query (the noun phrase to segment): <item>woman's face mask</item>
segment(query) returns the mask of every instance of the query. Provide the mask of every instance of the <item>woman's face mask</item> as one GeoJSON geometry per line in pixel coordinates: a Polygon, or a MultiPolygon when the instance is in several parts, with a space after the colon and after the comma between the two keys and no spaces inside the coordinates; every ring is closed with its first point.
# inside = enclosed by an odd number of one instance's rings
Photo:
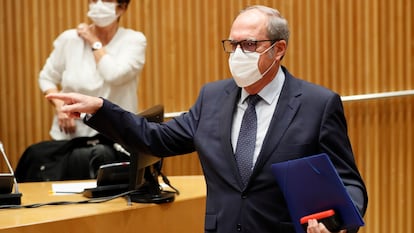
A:
{"type": "Polygon", "coordinates": [[[95,3],[90,3],[89,6],[89,10],[87,14],[87,15],[97,26],[101,27],[105,27],[113,23],[118,17],[116,13],[116,8],[118,4],[113,2],[103,2],[99,0],[95,3]]]}
{"type": "Polygon", "coordinates": [[[263,74],[261,74],[258,66],[258,62],[261,55],[267,52],[274,47],[275,43],[274,44],[261,53],[255,52],[250,52],[244,53],[241,48],[237,48],[234,52],[230,54],[229,59],[229,64],[230,70],[234,79],[236,83],[239,87],[246,87],[251,85],[261,79],[272,67],[275,63],[276,59],[263,74]]]}

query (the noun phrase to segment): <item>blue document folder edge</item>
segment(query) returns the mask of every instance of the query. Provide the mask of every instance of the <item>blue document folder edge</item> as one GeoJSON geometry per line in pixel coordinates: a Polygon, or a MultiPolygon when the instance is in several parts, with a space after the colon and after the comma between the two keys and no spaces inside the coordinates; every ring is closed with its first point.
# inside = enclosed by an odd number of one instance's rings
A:
{"type": "Polygon", "coordinates": [[[278,184],[284,195],[294,225],[297,233],[305,232],[301,226],[300,219],[305,216],[326,210],[333,209],[338,213],[341,220],[343,229],[350,229],[359,227],[364,225],[363,219],[348,193],[337,172],[327,154],[323,153],[298,159],[272,164],[272,172],[275,177],[278,184]]]}

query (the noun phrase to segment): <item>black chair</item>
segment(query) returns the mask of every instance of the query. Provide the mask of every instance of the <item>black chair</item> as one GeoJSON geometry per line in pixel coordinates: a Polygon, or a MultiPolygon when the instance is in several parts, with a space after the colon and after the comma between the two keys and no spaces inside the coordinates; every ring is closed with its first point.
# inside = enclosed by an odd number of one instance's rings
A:
{"type": "MultiPolygon", "coordinates": [[[[57,181],[66,180],[74,180],[91,179],[96,178],[97,172],[101,165],[117,162],[129,161],[129,156],[119,149],[118,145],[103,135],[99,134],[93,137],[80,137],[69,140],[52,140],[44,141],[30,145],[24,152],[20,158],[16,168],[15,175],[17,182],[24,182],[57,181]]],[[[164,109],[163,105],[155,105],[139,113],[150,121],[161,122],[164,120],[164,109]]]]}

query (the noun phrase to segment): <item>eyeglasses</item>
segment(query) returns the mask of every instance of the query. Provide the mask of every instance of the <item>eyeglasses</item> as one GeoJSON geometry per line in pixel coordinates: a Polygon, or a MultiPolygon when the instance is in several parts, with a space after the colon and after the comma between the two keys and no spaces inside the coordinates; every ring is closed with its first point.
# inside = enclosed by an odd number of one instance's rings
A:
{"type": "Polygon", "coordinates": [[[272,44],[278,40],[245,40],[239,41],[231,40],[225,39],[227,40],[222,40],[222,44],[225,52],[230,53],[236,52],[235,51],[239,44],[240,46],[240,47],[244,53],[256,52],[257,46],[258,43],[265,42],[272,42],[272,44]]]}

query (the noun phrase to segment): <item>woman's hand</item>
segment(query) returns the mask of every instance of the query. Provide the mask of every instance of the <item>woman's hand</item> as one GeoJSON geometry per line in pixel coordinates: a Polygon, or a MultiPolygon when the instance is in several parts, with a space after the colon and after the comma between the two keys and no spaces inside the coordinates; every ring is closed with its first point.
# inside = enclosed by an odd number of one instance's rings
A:
{"type": "Polygon", "coordinates": [[[68,115],[62,111],[60,107],[57,110],[56,108],[56,113],[58,121],[58,124],[60,131],[65,133],[66,134],[71,134],[75,133],[76,129],[75,119],[68,117],[68,115]]]}
{"type": "Polygon", "coordinates": [[[89,25],[85,23],[82,23],[78,25],[77,30],[78,34],[85,42],[91,46],[94,42],[99,41],[99,39],[96,34],[95,31],[94,25],[89,25]]]}

